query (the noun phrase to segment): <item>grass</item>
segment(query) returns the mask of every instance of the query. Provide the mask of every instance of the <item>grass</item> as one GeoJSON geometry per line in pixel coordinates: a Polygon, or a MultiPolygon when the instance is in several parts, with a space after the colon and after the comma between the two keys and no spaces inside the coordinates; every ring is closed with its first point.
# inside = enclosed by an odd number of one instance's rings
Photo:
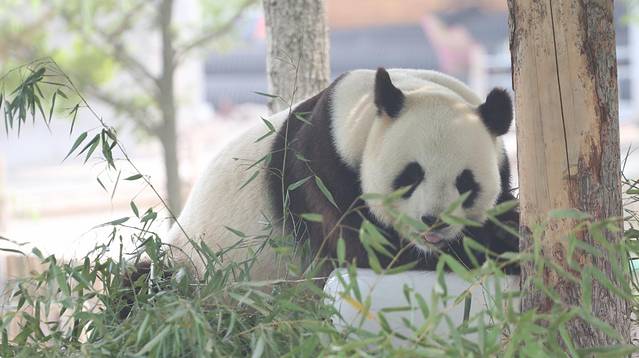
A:
{"type": "MultiPolygon", "coordinates": [[[[4,357],[63,356],[141,356],[168,357],[232,356],[271,357],[364,356],[423,356],[428,357],[491,356],[524,357],[574,355],[621,356],[636,350],[633,346],[623,344],[593,349],[576,348],[567,332],[567,322],[575,318],[583,319],[621,342],[616,329],[591,314],[591,289],[594,282],[608,288],[636,309],[637,276],[628,263],[627,254],[637,252],[638,222],[631,205],[639,198],[636,181],[627,180],[629,202],[624,219],[626,228],[623,242],[608,243],[603,233],[617,229],[617,221],[593,222],[587,215],[571,210],[550,213],[549,220],[572,220],[578,229],[589,232],[595,241],[589,245],[569,235],[569,246],[595,257],[607,257],[618,276],[633,278],[614,284],[595,268],[585,270],[574,262],[569,262],[570,270],[558,267],[538,252],[544,227],[534,231],[532,251],[505,255],[502,259],[519,263],[534,262],[539,274],[545,268],[570,280],[581,280],[583,292],[580,306],[566,306],[552,289],[544,286],[540,276],[532,275],[533,285],[553,299],[549,313],[517,312],[519,292],[511,292],[497,284],[488,309],[470,316],[462,323],[453,323],[446,310],[433,310],[434,302],[463,305],[469,301],[467,295],[449,295],[443,277],[446,262],[456,262],[451,256],[442,257],[435,273],[442,286],[429,297],[416,296],[408,286],[403,289],[407,304],[394,311],[410,310],[424,318],[424,324],[416,326],[404,321],[412,334],[400,335],[387,322],[387,316],[392,310],[373,312],[365,291],[355,283],[357,272],[352,266],[347,269],[349,279],[340,295],[343,300],[380,324],[381,331],[368,331],[356,325],[340,330],[333,324],[340,321],[339,313],[314,279],[306,278],[290,281],[254,282],[250,276],[250,266],[255,257],[243,263],[228,263],[223,259],[230,249],[214,250],[193,240],[194,249],[208,264],[199,281],[174,262],[166,246],[153,230],[159,215],[153,209],[141,210],[132,203],[132,216],[103,224],[112,229],[105,243],[81,260],[63,263],[53,256],[44,256],[36,249],[32,252],[46,267],[41,273],[17,281],[10,287],[1,321],[0,355],[4,357]],[[136,280],[137,289],[132,291],[125,279],[143,255],[151,259],[154,274],[136,280]],[[439,324],[449,325],[449,334],[436,334],[434,328],[439,324]],[[131,253],[123,250],[125,240],[131,240],[136,248],[131,253]],[[118,316],[125,308],[132,308],[128,317],[122,320],[118,316]],[[127,234],[126,227],[138,228],[133,234],[127,234]],[[131,307],[126,298],[134,293],[131,307]]],[[[50,60],[42,60],[20,67],[1,79],[0,109],[4,110],[7,131],[21,128],[28,120],[42,117],[47,124],[54,113],[68,113],[73,126],[79,110],[93,111],[67,76],[50,60]],[[4,92],[4,83],[17,83],[14,90],[4,92]],[[11,82],[7,78],[14,75],[20,80],[11,82]]],[[[93,112],[101,126],[92,133],[81,133],[69,153],[90,158],[97,155],[114,171],[120,164],[113,153],[116,149],[135,173],[127,180],[142,180],[155,191],[148,178],[139,172],[117,140],[117,133],[93,112]]],[[[488,260],[483,266],[472,269],[452,264],[448,268],[466,280],[470,286],[481,286],[489,280],[504,281],[503,262],[488,260]]],[[[366,230],[361,239],[372,247],[379,246],[379,234],[374,227],[366,230]]]]}

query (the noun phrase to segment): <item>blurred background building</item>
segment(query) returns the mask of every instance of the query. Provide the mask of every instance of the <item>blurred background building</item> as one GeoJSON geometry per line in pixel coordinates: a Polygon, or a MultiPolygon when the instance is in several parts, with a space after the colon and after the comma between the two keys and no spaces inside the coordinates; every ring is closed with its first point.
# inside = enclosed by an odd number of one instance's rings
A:
{"type": "MultiPolygon", "coordinates": [[[[486,94],[494,85],[511,89],[510,62],[506,0],[468,1],[460,0],[328,0],[328,17],[331,30],[331,65],[333,77],[355,68],[398,67],[436,69],[462,79],[480,94],[486,94]]],[[[103,231],[91,229],[96,225],[131,214],[130,202],[133,197],[138,207],[159,207],[158,200],[138,183],[122,183],[115,194],[107,191],[95,180],[115,182],[115,174],[104,173],[102,163],[74,159],[61,163],[75,138],[68,136],[68,122],[54,121],[50,130],[41,124],[25,127],[18,137],[15,133],[0,137],[0,236],[20,242],[30,242],[48,253],[70,255],[85,252],[105,237],[103,231]]],[[[267,91],[264,23],[259,4],[244,11],[235,23],[232,37],[190,58],[177,75],[179,167],[183,182],[182,192],[186,194],[211,156],[231,138],[244,128],[260,121],[260,117],[267,114],[265,98],[254,93],[267,91]]],[[[631,6],[617,0],[615,11],[622,143],[625,149],[638,140],[639,92],[639,21],[631,16],[631,6]]],[[[133,160],[158,188],[164,188],[161,148],[156,142],[133,132],[124,117],[119,126],[121,139],[133,160]]],[[[196,0],[179,0],[174,12],[185,24],[201,13],[196,0]]],[[[107,103],[89,98],[106,121],[117,114],[107,103]]],[[[639,176],[639,160],[629,160],[626,171],[629,176],[639,176]]],[[[80,130],[95,128],[94,119],[84,116],[78,124],[80,130]]],[[[143,48],[136,53],[145,61],[159,62],[143,48]]],[[[513,154],[516,148],[514,133],[507,138],[508,151],[513,154]]],[[[0,64],[5,60],[6,53],[0,52],[0,64]]]]}

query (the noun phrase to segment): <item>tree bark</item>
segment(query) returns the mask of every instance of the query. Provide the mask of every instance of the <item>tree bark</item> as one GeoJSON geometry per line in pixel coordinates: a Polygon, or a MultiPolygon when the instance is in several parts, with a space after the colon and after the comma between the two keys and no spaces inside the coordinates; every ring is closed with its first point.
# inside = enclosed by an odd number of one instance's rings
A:
{"type": "MultiPolygon", "coordinates": [[[[617,77],[612,0],[561,1],[557,0],[508,0],[510,16],[510,39],[516,107],[521,215],[521,250],[530,250],[532,243],[531,230],[546,220],[548,212],[553,209],[575,208],[591,215],[594,221],[622,217],[617,77]]],[[[627,302],[593,280],[591,313],[616,329],[629,342],[629,313],[627,302]]],[[[541,252],[544,257],[556,263],[578,278],[583,272],[569,267],[566,236],[575,221],[565,220],[550,220],[541,240],[541,252]]],[[[525,263],[522,268],[522,310],[534,310],[549,314],[553,301],[528,280],[535,274],[533,263],[525,263]]],[[[575,344],[581,348],[618,343],[583,320],[576,319],[568,322],[568,330],[575,344]]],[[[543,274],[543,283],[557,292],[566,306],[582,305],[582,287],[545,267],[543,274]]],[[[615,284],[620,286],[625,277],[613,277],[611,262],[619,257],[597,257],[576,249],[572,257],[583,268],[591,266],[599,269],[615,284]]],[[[606,239],[615,244],[623,238],[620,230],[616,232],[605,232],[606,239]]],[[[584,230],[576,238],[597,247],[592,236],[584,230]]]]}
{"type": "Polygon", "coordinates": [[[6,229],[7,219],[5,189],[6,186],[5,181],[5,171],[3,159],[0,154],[0,234],[6,229]]]}
{"type": "Polygon", "coordinates": [[[162,71],[158,83],[158,102],[161,113],[162,119],[159,136],[163,149],[166,179],[166,189],[168,200],[168,205],[173,214],[178,215],[182,205],[181,198],[181,183],[179,175],[179,165],[177,153],[177,140],[176,111],[174,87],[175,59],[175,50],[173,44],[173,36],[171,29],[173,14],[173,0],[162,0],[160,7],[159,22],[161,31],[162,51],[162,71]]]}
{"type": "Polygon", "coordinates": [[[329,39],[325,5],[323,0],[263,0],[267,37],[267,71],[269,83],[269,93],[280,97],[282,99],[272,98],[269,102],[269,109],[274,112],[284,109],[301,100],[317,93],[329,85],[330,76],[329,39]]]}

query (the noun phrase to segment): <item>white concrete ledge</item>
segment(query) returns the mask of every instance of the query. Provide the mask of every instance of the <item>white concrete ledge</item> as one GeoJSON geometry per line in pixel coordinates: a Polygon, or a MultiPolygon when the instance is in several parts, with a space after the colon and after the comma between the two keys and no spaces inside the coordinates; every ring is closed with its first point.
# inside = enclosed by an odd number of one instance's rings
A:
{"type": "MultiPolygon", "coordinates": [[[[438,283],[436,273],[431,271],[410,271],[394,275],[379,275],[368,269],[356,269],[356,281],[361,293],[361,301],[356,298],[346,269],[336,269],[330,276],[325,285],[324,290],[339,314],[332,318],[335,326],[341,329],[352,327],[360,328],[377,334],[382,328],[378,315],[381,311],[394,332],[410,337],[415,333],[402,320],[408,321],[413,327],[421,327],[427,320],[422,313],[417,297],[418,293],[426,303],[430,312],[445,312],[455,326],[463,324],[466,300],[458,296],[469,291],[470,302],[469,317],[473,317],[482,311],[495,306],[495,284],[500,281],[502,292],[519,291],[519,276],[505,276],[501,279],[490,277],[478,282],[468,282],[454,273],[443,273],[446,289],[446,299],[440,299],[443,292],[442,286],[438,283]],[[367,313],[362,304],[370,299],[370,307],[367,313]],[[402,308],[402,311],[392,310],[388,311],[389,308],[402,308]]],[[[444,320],[433,323],[430,331],[438,335],[448,335],[450,325],[444,320]]],[[[518,310],[519,304],[516,298],[511,306],[518,310]]],[[[468,335],[468,339],[475,340],[472,335],[468,335]]],[[[400,344],[400,340],[395,341],[400,344]]]]}

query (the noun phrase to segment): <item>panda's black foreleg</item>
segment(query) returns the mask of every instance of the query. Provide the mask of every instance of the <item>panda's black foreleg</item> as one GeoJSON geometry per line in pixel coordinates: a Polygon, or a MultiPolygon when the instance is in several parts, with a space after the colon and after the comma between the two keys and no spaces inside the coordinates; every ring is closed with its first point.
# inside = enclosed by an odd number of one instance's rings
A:
{"type": "MultiPolygon", "coordinates": [[[[485,247],[486,252],[473,251],[469,253],[465,248],[461,240],[453,244],[451,244],[447,252],[455,257],[462,263],[469,268],[473,267],[475,261],[481,266],[486,260],[488,255],[495,255],[491,258],[500,261],[504,261],[498,257],[506,252],[519,252],[519,237],[511,232],[512,231],[517,232],[519,225],[519,211],[514,209],[495,217],[499,224],[489,220],[481,227],[470,227],[465,230],[467,236],[485,247]],[[504,227],[510,228],[510,232],[504,227]],[[473,255],[473,260],[469,255],[473,255]]],[[[520,270],[518,263],[511,263],[504,266],[503,271],[509,274],[519,274],[520,270]]]]}
{"type": "Polygon", "coordinates": [[[149,288],[151,287],[153,292],[157,292],[159,288],[166,285],[173,275],[173,271],[166,271],[162,270],[157,276],[158,279],[154,281],[156,285],[150,285],[149,282],[151,274],[151,269],[152,265],[150,261],[141,261],[134,264],[131,271],[128,271],[123,275],[120,290],[114,296],[114,301],[118,308],[118,318],[122,320],[126,319],[134,308],[136,300],[142,298],[148,299],[149,288]]]}

